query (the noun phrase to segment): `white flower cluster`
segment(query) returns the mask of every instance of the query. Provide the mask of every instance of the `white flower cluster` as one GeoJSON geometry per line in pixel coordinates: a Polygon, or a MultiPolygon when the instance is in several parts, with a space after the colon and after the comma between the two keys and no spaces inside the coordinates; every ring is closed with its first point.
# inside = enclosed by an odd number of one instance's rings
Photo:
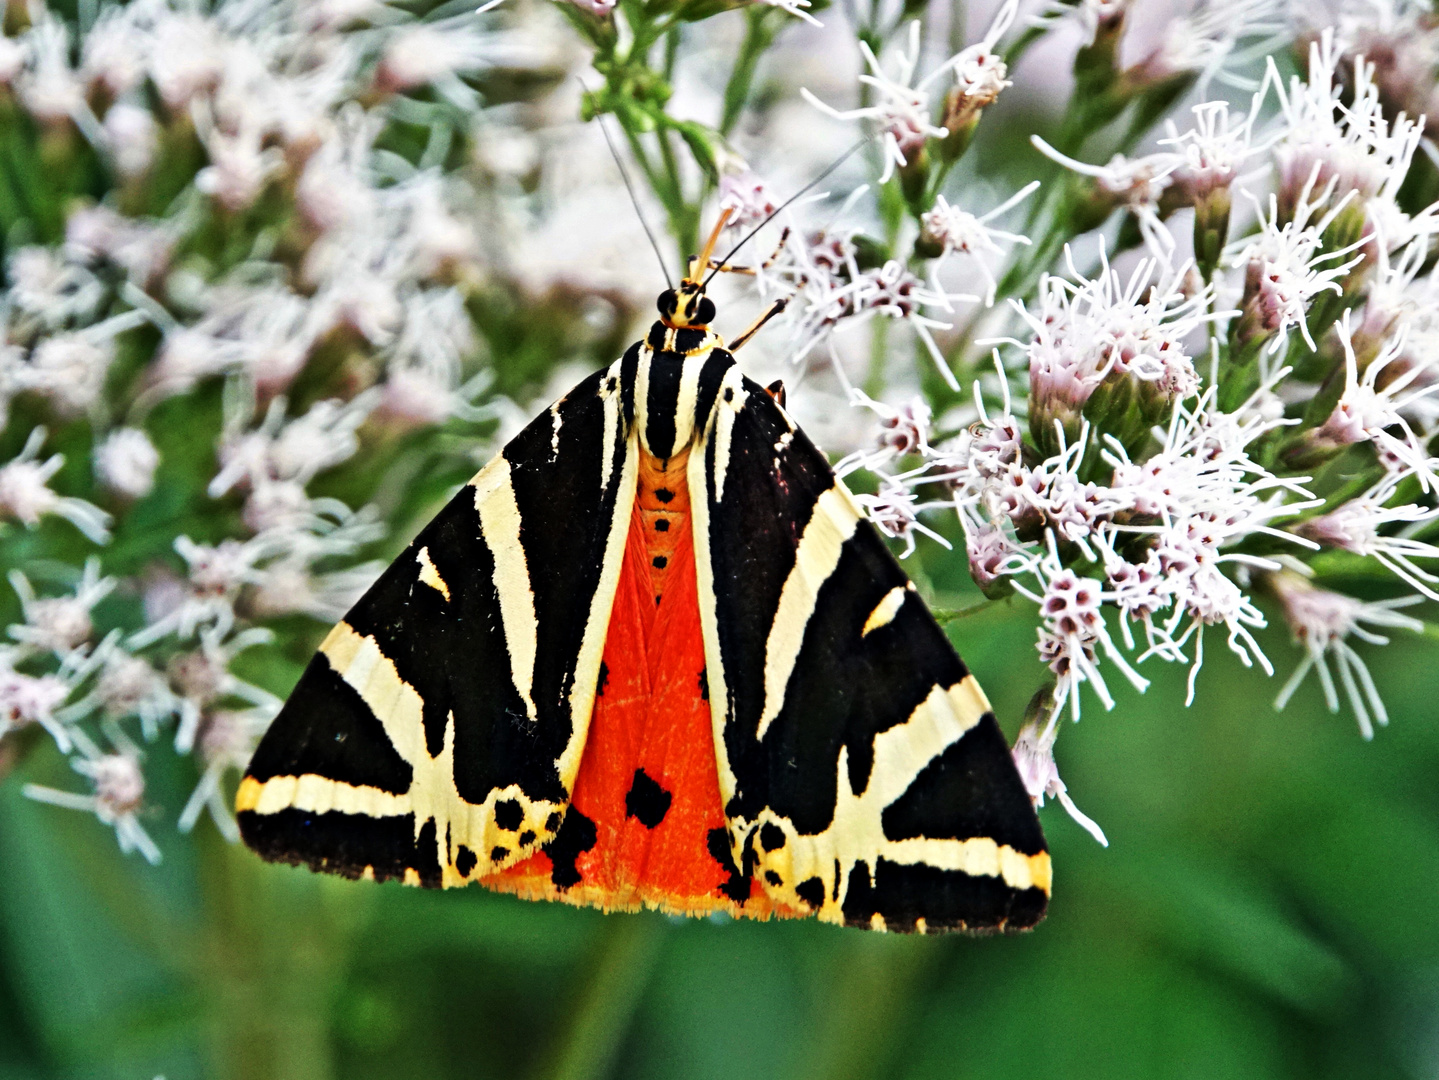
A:
{"type": "Polygon", "coordinates": [[[880,130],[884,152],[884,170],[879,182],[887,182],[895,168],[907,169],[931,140],[946,140],[996,99],[1009,84],[1007,66],[994,46],[1014,22],[1018,6],[1017,0],[1004,0],[982,40],[947,59],[927,75],[915,81],[920,58],[920,25],[917,20],[909,24],[908,51],[896,51],[893,75],[888,74],[867,42],[859,42],[868,70],[859,80],[876,103],[849,111],[836,110],[804,89],[806,101],[840,120],[873,120],[880,130]],[[936,119],[935,97],[947,80],[950,88],[945,94],[943,115],[936,119]]]}
{"type": "MultiPolygon", "coordinates": [[[[1366,739],[1388,715],[1354,641],[1384,644],[1373,628],[1422,629],[1419,619],[1395,610],[1439,597],[1435,439],[1439,434],[1438,278],[1433,269],[1439,205],[1415,208],[1402,192],[1425,122],[1395,111],[1385,83],[1392,55],[1364,58],[1356,24],[1317,33],[1308,46],[1307,77],[1282,80],[1272,59],[1246,113],[1218,100],[1194,104],[1188,131],[1172,124],[1154,152],[1091,166],[1035,138],[1037,148],[1078,175],[1069,204],[1092,227],[1118,210],[1147,252],[1123,275],[1111,267],[1101,238],[1096,269],[1085,272],[1068,246],[1065,276],[1037,273],[1030,300],[1010,299],[1019,326],[995,355],[997,381],[975,383],[977,422],[948,437],[934,435],[929,405],[883,403],[842,385],[880,422],[876,439],[840,464],[876,472],[876,493],[862,498],[877,527],[913,550],[922,511],[946,505],[958,512],[973,579],[991,598],[1018,593],[1037,606],[1039,656],[1054,680],[1042,715],[1014,751],[1036,801],[1053,796],[1102,841],[1102,832],[1075,808],[1054,766],[1052,750],[1061,713],[1079,719],[1082,686],[1113,708],[1106,672],[1116,671],[1140,691],[1149,684],[1138,668],[1149,658],[1188,664],[1191,701],[1209,627],[1217,627],[1243,664],[1274,672],[1254,633],[1267,624],[1261,601],[1277,604],[1304,656],[1275,702],[1282,708],[1309,672],[1316,672],[1332,711],[1346,698],[1366,739]],[[1414,594],[1367,601],[1322,586],[1310,565],[1323,550],[1378,562],[1414,594]],[[1193,214],[1194,259],[1181,263],[1173,225],[1193,214]],[[1238,196],[1256,211],[1247,234],[1229,233],[1238,196]]],[[[791,231],[771,274],[789,283],[807,343],[854,314],[844,299],[860,278],[855,234],[797,239],[791,231]]],[[[855,114],[881,123],[892,165],[903,168],[945,135],[924,125],[926,83],[913,85],[913,49],[893,80],[867,55],[876,104],[855,114]]],[[[915,251],[939,265],[955,253],[979,254],[992,299],[999,265],[1030,242],[935,198],[915,251]]],[[[1241,38],[1264,32],[1272,11],[1242,4],[1208,56],[1166,61],[1172,69],[1219,71],[1241,38]]],[[[1125,5],[1095,15],[1095,34],[1120,32],[1125,5]]],[[[937,283],[922,302],[946,303],[937,283]]]]}
{"type": "Polygon", "coordinates": [[[201,377],[242,372],[267,395],[283,392],[318,352],[356,334],[383,365],[384,415],[407,426],[472,415],[475,386],[461,387],[460,364],[477,349],[460,286],[478,279],[479,234],[454,206],[474,201],[459,180],[437,168],[454,136],[456,103],[472,108],[475,96],[458,75],[495,62],[537,64],[547,56],[538,39],[484,28],[475,16],[415,25],[380,3],[314,5],[288,0],[231,0],[205,15],[159,0],[104,7],[84,39],[78,66],[69,67],[67,26],[43,9],[29,30],[6,42],[19,58],[8,79],[33,115],[75,125],[106,158],[120,182],[144,186],[158,167],[165,133],[192,127],[209,159],[173,214],[162,221],[123,215],[110,205],[77,208],[70,216],[64,248],[23,247],[10,258],[4,346],[0,348],[0,406],[27,389],[48,397],[62,416],[94,414],[121,335],[148,321],[163,333],[157,361],[146,373],[152,398],[188,391],[201,377]],[[216,279],[174,258],[195,230],[251,212],[271,193],[292,185],[300,217],[280,259],[279,235],[259,236],[247,256],[216,279]],[[397,117],[430,128],[431,143],[418,168],[373,146],[384,124],[397,117]],[[430,86],[442,101],[425,103],[400,92],[430,86]]]}
{"type": "Polygon", "coordinates": [[[1281,563],[1234,549],[1256,535],[1278,536],[1300,547],[1310,542],[1278,532],[1271,522],[1318,505],[1300,481],[1275,476],[1251,458],[1249,448],[1284,424],[1251,405],[1235,415],[1218,410],[1213,389],[1195,400],[1178,403],[1151,454],[1136,462],[1113,435],[1099,452],[1102,467],[1087,467],[1088,424],[1085,420],[1078,439],[1052,457],[1027,465],[1018,421],[1007,413],[984,419],[967,431],[951,451],[937,451],[934,461],[953,493],[971,548],[972,574],[987,589],[1005,582],[1040,605],[1039,652],[1056,676],[1055,713],[1067,702],[1075,719],[1080,714],[1078,687],[1087,681],[1107,708],[1114,705],[1096,661],[1102,651],[1139,690],[1147,684],[1123,656],[1136,648],[1135,627],[1143,630],[1143,657],[1187,661],[1186,646],[1193,645],[1190,689],[1203,660],[1203,627],[1224,624],[1228,643],[1246,665],[1255,662],[1271,670],[1249,629],[1265,625],[1262,614],[1223,566],[1279,571],[1281,563]],[[1124,651],[1111,638],[1100,606],[1108,603],[1116,613],[1124,651]],[[1071,564],[1090,566],[1096,577],[1075,579],[1071,564]],[[1105,484],[1082,478],[1090,474],[1108,478],[1105,484]]]}
{"type": "Polygon", "coordinates": [[[280,700],[231,669],[237,657],[273,640],[263,622],[294,615],[332,622],[353,604],[380,569],[358,556],[385,532],[377,511],[310,493],[314,480],[351,460],[361,445],[392,443],[449,421],[491,419],[494,404],[476,405],[493,374],[466,375],[480,352],[468,301],[484,283],[476,193],[451,160],[484,104],[468,76],[494,68],[537,69],[555,62],[555,45],[517,20],[473,13],[421,20],[376,0],[228,0],[203,8],[161,0],[138,0],[91,10],[82,33],[37,2],[13,36],[0,36],[0,88],[60,145],[87,143],[112,185],[104,202],[62,201],[53,243],[11,247],[0,305],[0,420],[32,423],[23,451],[0,467],[0,537],[45,544],[59,518],[100,546],[125,533],[128,516],[181,496],[183,455],[204,454],[210,482],[194,495],[207,519],[202,532],[186,519],[143,571],[125,579],[103,576],[98,556],[67,577],[62,567],[9,575],[22,613],[0,646],[0,740],[42,728],[92,789],[84,795],[29,783],[28,796],[92,813],[116,830],[122,848],[157,862],[161,852],[140,822],[145,806],[144,748],[168,732],[177,753],[195,756],[201,779],[177,821],[187,831],[207,809],[226,836],[237,836],[221,780],[244,765],[280,700]],[[223,383],[223,421],[212,447],[166,428],[170,400],[223,383]],[[95,433],[90,462],[45,450],[55,428],[81,420],[95,433]],[[423,133],[422,148],[406,156],[382,145],[397,125],[423,133]],[[152,197],[186,169],[193,178],[178,192],[152,197]]]}
{"type": "MultiPolygon", "coordinates": [[[[242,625],[248,620],[297,613],[328,621],[338,618],[377,576],[378,564],[353,564],[354,553],[383,533],[372,513],[354,513],[336,499],[312,498],[304,487],[315,475],[350,458],[359,446],[354,431],[376,402],[374,393],[342,405],[326,401],[287,423],[282,399],[275,399],[260,426],[248,429],[248,409],[237,409],[219,448],[219,470],[208,492],[218,498],[239,487],[247,492],[241,516],[254,535],[203,544],[182,535],[174,542],[186,573],[155,572],[143,591],[145,627],[127,635],[116,629],[97,642],[92,609],[115,589],[117,580],[100,576],[100,561],[93,557],[69,593],[38,597],[29,579],[17,571],[10,574],[25,620],[8,628],[13,644],[0,649],[0,737],[36,723],[47,731],[96,789],[87,797],[28,784],[27,795],[60,805],[89,810],[116,828],[122,847],[157,861],[160,853],[135,816],[143,797],[142,753],[119,725],[136,717],[144,742],[155,741],[167,721],[175,721],[175,751],[200,754],[202,778],[178,822],[187,831],[207,807],[224,834],[237,836],[220,783],[225,770],[243,767],[256,741],[281,704],[273,694],[233,674],[230,663],[243,651],[273,639],[268,628],[242,625]],[[97,722],[114,751],[101,751],[84,725],[97,722]],[[319,569],[338,560],[340,569],[319,569]]],[[[132,479],[137,471],[154,471],[156,451],[140,431],[120,429],[101,447],[111,458],[139,458],[109,468],[132,479]]]]}
{"type": "Polygon", "coordinates": [[[954,390],[960,388],[931,331],[951,326],[925,313],[935,307],[951,308],[954,301],[977,301],[975,295],[947,294],[931,286],[897,260],[889,260],[878,266],[860,268],[857,249],[849,235],[821,232],[805,235],[791,229],[784,233],[781,249],[773,260],[757,271],[761,291],[786,298],[795,345],[794,362],[802,362],[818,345],[828,345],[836,372],[843,378],[843,369],[833,348],[835,332],[855,329],[877,316],[907,323],[924,345],[943,378],[954,390]]]}

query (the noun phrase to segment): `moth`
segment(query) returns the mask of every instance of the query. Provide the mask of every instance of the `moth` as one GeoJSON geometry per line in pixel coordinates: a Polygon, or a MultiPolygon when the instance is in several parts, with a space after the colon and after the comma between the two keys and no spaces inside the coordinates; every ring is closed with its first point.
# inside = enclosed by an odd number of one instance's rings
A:
{"type": "Polygon", "coordinates": [[[682,283],[662,293],[649,335],[538,416],[454,497],[325,639],[256,751],[236,795],[242,837],[263,858],[359,878],[441,888],[476,882],[506,893],[604,908],[767,918],[808,916],[856,927],[918,932],[1028,929],[1044,916],[1051,885],[1051,862],[1036,815],[988,701],[879,534],[820,452],[789,417],[780,385],[766,389],[742,375],[733,355],[772,311],[725,348],[704,283],[724,216],[682,283]]]}

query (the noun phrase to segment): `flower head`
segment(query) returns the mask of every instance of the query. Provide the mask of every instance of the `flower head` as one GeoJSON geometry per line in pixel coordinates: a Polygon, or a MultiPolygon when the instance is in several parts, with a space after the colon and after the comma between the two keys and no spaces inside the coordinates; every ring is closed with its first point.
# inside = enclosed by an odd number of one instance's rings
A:
{"type": "Polygon", "coordinates": [[[159,849],[139,822],[138,815],[144,805],[145,779],[139,763],[139,751],[126,743],[116,752],[103,752],[83,733],[75,732],[75,740],[82,753],[71,760],[71,767],[91,782],[92,792],[88,796],[28,783],[22,791],[26,796],[35,800],[94,814],[103,823],[115,828],[122,852],[138,850],[150,864],[158,864],[161,858],[159,849]]]}
{"type": "Polygon", "coordinates": [[[62,751],[68,751],[71,747],[70,733],[58,714],[73,690],[71,682],[56,674],[31,675],[15,671],[7,660],[0,660],[0,735],[19,730],[30,724],[38,724],[48,732],[62,751]]]}
{"type": "Polygon", "coordinates": [[[1018,8],[1018,0],[1005,0],[998,7],[989,27],[981,40],[967,47],[947,62],[954,75],[954,84],[946,100],[944,127],[952,134],[961,132],[978,120],[981,111],[996,101],[1001,92],[1012,84],[1006,64],[996,47],[998,41],[1013,24],[1018,8]]]}
{"type": "Polygon", "coordinates": [[[0,467],[0,519],[11,518],[32,529],[43,517],[51,515],[64,517],[95,543],[106,543],[109,538],[109,515],[85,500],[58,495],[49,488],[49,482],[65,462],[63,455],[54,455],[43,462],[38,460],[38,452],[45,439],[45,428],[36,428],[31,433],[20,455],[0,467]]]}
{"type": "Polygon", "coordinates": [[[1331,182],[1315,197],[1316,171],[1301,193],[1291,218],[1282,225],[1278,197],[1271,194],[1267,218],[1260,210],[1258,236],[1245,242],[1231,264],[1246,271],[1239,336],[1241,343],[1269,340],[1268,353],[1275,353],[1286,343],[1289,330],[1297,326],[1310,350],[1317,348],[1306,324],[1308,309],[1315,298],[1326,291],[1342,295],[1341,279],[1363,260],[1362,252],[1341,263],[1359,244],[1328,251],[1324,241],[1325,232],[1349,201],[1350,195],[1336,202],[1324,216],[1314,221],[1318,209],[1330,201],[1335,181],[1331,182]]]}
{"type": "Polygon", "coordinates": [[[861,270],[856,259],[857,249],[850,237],[822,232],[804,236],[788,231],[776,259],[757,276],[761,290],[777,292],[790,298],[786,311],[798,348],[795,360],[800,362],[818,345],[828,341],[836,331],[857,327],[877,315],[907,323],[929,352],[945,381],[958,390],[958,384],[932,335],[933,329],[948,329],[951,324],[928,317],[925,310],[939,306],[951,308],[954,300],[976,301],[976,296],[943,293],[928,286],[898,260],[890,260],[881,266],[861,270]]]}
{"type": "Polygon", "coordinates": [[[198,821],[201,813],[207,810],[222,835],[233,844],[241,837],[221,781],[230,770],[243,770],[247,765],[261,736],[274,718],[275,706],[256,706],[245,710],[217,709],[206,714],[199,728],[197,750],[203,766],[201,778],[181,813],[177,824],[181,832],[188,833],[198,821]]]}
{"type": "Polygon", "coordinates": [[[727,173],[720,177],[719,193],[720,199],[718,210],[730,210],[727,226],[736,229],[747,229],[759,224],[775,212],[778,203],[773,193],[762,179],[749,169],[727,173]]]}
{"type": "Polygon", "coordinates": [[[1181,134],[1172,121],[1166,121],[1168,137],[1159,142],[1168,148],[1180,159],[1169,176],[1171,188],[1180,195],[1185,205],[1200,205],[1216,193],[1230,188],[1247,162],[1267,149],[1264,143],[1255,144],[1253,129],[1263,97],[1257,94],[1249,113],[1236,123],[1231,114],[1229,103],[1223,100],[1200,103],[1192,107],[1194,126],[1181,134]]]}
{"type": "Polygon", "coordinates": [[[1207,312],[1208,292],[1186,295],[1181,287],[1184,273],[1161,268],[1155,260],[1142,260],[1126,281],[1104,261],[1101,273],[1092,280],[1082,277],[1069,257],[1073,281],[1047,275],[1040,284],[1038,307],[1032,312],[1020,301],[1011,301],[1033,334],[1027,342],[1017,342],[1027,353],[1030,382],[1030,428],[1037,445],[1051,453],[1058,451],[1057,430],[1072,442],[1077,437],[1082,415],[1091,415],[1125,442],[1143,437],[1152,425],[1163,420],[1174,403],[1196,393],[1199,379],[1183,341],[1194,329],[1217,316],[1207,312]],[[1113,398],[1113,419],[1107,422],[1089,403],[1098,392],[1113,398]],[[1139,402],[1139,411],[1127,424],[1125,420],[1132,401],[1139,402]]]}
{"type": "Polygon", "coordinates": [[[144,431],[137,428],[116,428],[95,448],[95,466],[101,482],[109,489],[122,497],[134,499],[147,495],[153,489],[155,473],[161,456],[144,431]]]}
{"type": "Polygon", "coordinates": [[[1389,640],[1369,627],[1396,628],[1420,632],[1425,625],[1419,620],[1399,613],[1397,609],[1421,602],[1422,598],[1409,596],[1391,600],[1367,602],[1315,586],[1293,571],[1283,570],[1268,576],[1268,586],[1281,602],[1285,619],[1297,643],[1303,646],[1306,654],[1276,699],[1275,708],[1283,709],[1311,669],[1317,672],[1330,712],[1338,712],[1339,702],[1330,661],[1334,663],[1364,739],[1373,738],[1374,722],[1384,726],[1389,720],[1368,667],[1347,640],[1351,637],[1380,646],[1389,640]]]}
{"type": "Polygon", "coordinates": [[[82,574],[71,595],[54,597],[37,597],[29,580],[20,570],[10,571],[9,580],[21,602],[24,622],[9,627],[10,636],[31,649],[52,653],[63,660],[82,650],[90,640],[93,630],[91,610],[111,592],[116,584],[115,578],[101,577],[99,558],[91,557],[86,563],[82,574]]]}
{"type": "Polygon", "coordinates": [[[1364,494],[1344,502],[1325,514],[1300,521],[1291,527],[1295,533],[1317,543],[1373,559],[1429,599],[1439,601],[1439,577],[1416,562],[1439,559],[1439,546],[1406,534],[1439,519],[1439,509],[1412,503],[1390,506],[1402,479],[1401,475],[1390,473],[1364,494]],[[1395,525],[1403,527],[1397,533],[1390,530],[1395,525]]]}
{"type": "Polygon", "coordinates": [[[885,477],[877,494],[859,494],[855,499],[866,511],[870,519],[885,536],[904,541],[905,547],[900,557],[905,558],[914,552],[917,532],[927,535],[948,549],[951,545],[946,539],[919,522],[919,513],[926,508],[911,489],[895,479],[885,477]]]}
{"type": "Polygon", "coordinates": [[[1270,58],[1268,79],[1275,85],[1285,122],[1284,134],[1273,150],[1279,174],[1277,203],[1279,219],[1286,221],[1297,215],[1299,204],[1317,189],[1336,201],[1354,196],[1358,208],[1392,184],[1401,184],[1423,133],[1422,125],[1399,114],[1392,123],[1385,117],[1371,65],[1358,58],[1354,62],[1354,80],[1348,96],[1337,74],[1341,56],[1332,27],[1310,45],[1307,82],[1292,77],[1287,93],[1270,58]]]}
{"type": "Polygon", "coordinates": [[[1393,369],[1405,350],[1402,335],[1391,340],[1360,372],[1354,347],[1348,311],[1338,325],[1338,338],[1344,351],[1345,379],[1340,397],[1326,421],[1307,432],[1288,450],[1288,459],[1300,467],[1307,467],[1352,444],[1372,441],[1378,448],[1398,459],[1408,471],[1417,476],[1426,491],[1438,481],[1427,448],[1406,417],[1406,412],[1419,400],[1439,391],[1439,382],[1420,379],[1431,370],[1426,366],[1410,366],[1395,376],[1393,369]]]}
{"type": "Polygon", "coordinates": [[[950,204],[943,194],[937,195],[935,207],[923,214],[921,242],[939,247],[939,256],[932,265],[931,280],[935,294],[944,295],[938,281],[938,274],[948,259],[957,255],[968,256],[979,269],[987,285],[984,301],[986,307],[992,306],[997,288],[994,265],[1007,255],[998,242],[1027,245],[1031,243],[1028,237],[990,227],[989,222],[1011,209],[1040,186],[1035,180],[999,206],[979,216],[950,204]]]}
{"type": "Polygon", "coordinates": [[[1104,167],[1079,161],[1056,150],[1036,134],[1030,141],[1044,155],[1075,172],[1093,178],[1095,210],[1090,212],[1100,221],[1114,208],[1123,207],[1133,214],[1151,252],[1167,260],[1174,247],[1174,239],[1164,227],[1160,215],[1160,200],[1172,182],[1171,175],[1182,163],[1181,156],[1172,152],[1159,152],[1132,160],[1116,153],[1104,167]]]}
{"type": "Polygon", "coordinates": [[[888,75],[866,41],[860,44],[869,72],[860,76],[860,81],[869,86],[877,101],[874,105],[846,111],[837,110],[821,101],[807,90],[802,90],[805,99],[827,114],[841,120],[874,120],[880,129],[885,155],[885,165],[881,182],[888,181],[895,167],[906,168],[929,139],[943,139],[949,132],[934,122],[930,88],[950,70],[944,66],[915,84],[914,79],[920,55],[920,22],[916,20],[910,24],[907,52],[898,50],[894,75],[888,75]]]}
{"type": "Polygon", "coordinates": [[[1015,763],[1026,790],[1037,807],[1042,806],[1046,797],[1056,798],[1074,821],[1080,825],[1103,846],[1108,847],[1108,842],[1101,828],[1075,805],[1059,775],[1053,754],[1053,748],[1058,729],[1051,723],[1041,728],[1037,721],[1031,721],[1022,728],[1018,735],[1012,752],[1015,763]]]}

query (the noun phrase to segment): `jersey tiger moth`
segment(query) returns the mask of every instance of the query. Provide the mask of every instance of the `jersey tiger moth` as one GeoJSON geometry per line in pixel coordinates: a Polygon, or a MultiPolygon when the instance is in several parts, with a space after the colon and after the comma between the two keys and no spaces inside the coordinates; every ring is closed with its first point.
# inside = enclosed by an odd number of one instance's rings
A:
{"type": "Polygon", "coordinates": [[[709,327],[716,311],[702,280],[724,217],[684,282],[659,297],[661,319],[613,365],[592,375],[531,423],[462,489],[328,635],[256,751],[236,795],[242,837],[264,858],[360,878],[449,887],[476,881],[497,890],[607,909],[810,917],[857,927],[909,931],[1024,929],[1045,915],[1051,866],[1038,820],[986,698],[885,544],[821,454],[787,415],[779,386],[768,391],[742,375],[731,354],[762,322],[727,347],[709,327]]]}

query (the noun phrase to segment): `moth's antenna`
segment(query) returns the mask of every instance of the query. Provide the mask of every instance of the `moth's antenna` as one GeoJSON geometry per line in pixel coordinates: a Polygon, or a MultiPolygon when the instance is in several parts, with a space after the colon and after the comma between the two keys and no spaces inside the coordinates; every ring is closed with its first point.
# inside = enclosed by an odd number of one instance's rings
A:
{"type": "MultiPolygon", "coordinates": [[[[668,288],[673,290],[674,286],[668,270],[667,264],[654,234],[641,209],[632,182],[606,124],[604,114],[597,114],[596,119],[620,174],[636,214],[660,264],[668,288]]],[[[580,79],[582,88],[589,92],[583,81],[580,79]]]]}
{"type": "Polygon", "coordinates": [[[720,269],[767,224],[798,199],[816,186],[870,141],[870,137],[866,136],[858,141],[827,167],[817,176],[787,199],[740,240],[723,258],[704,280],[701,287],[705,287],[720,269]]]}

